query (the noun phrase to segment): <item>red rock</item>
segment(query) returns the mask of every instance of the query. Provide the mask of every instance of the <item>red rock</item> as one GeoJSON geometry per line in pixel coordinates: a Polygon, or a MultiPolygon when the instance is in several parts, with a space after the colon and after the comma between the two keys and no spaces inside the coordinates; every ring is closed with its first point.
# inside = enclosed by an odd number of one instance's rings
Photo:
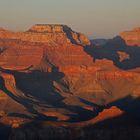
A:
{"type": "Polygon", "coordinates": [[[124,38],[124,40],[128,46],[140,46],[140,27],[136,28],[131,31],[127,31],[120,33],[120,36],[123,40],[124,38]]]}
{"type": "MultiPolygon", "coordinates": [[[[71,100],[75,98],[76,105],[84,109],[88,110],[92,110],[92,105],[87,106],[88,102],[102,104],[112,100],[107,98],[113,98],[113,94],[118,91],[116,85],[118,79],[125,80],[125,82],[120,83],[120,89],[129,86],[127,84],[128,80],[133,82],[134,78],[138,79],[137,85],[139,85],[139,74],[131,72],[125,72],[115,67],[112,61],[106,59],[93,61],[93,58],[84,51],[84,47],[90,45],[90,41],[82,34],[73,31],[68,27],[64,25],[36,25],[32,27],[32,28],[25,32],[11,32],[0,28],[0,68],[12,70],[26,72],[30,75],[29,71],[35,70],[39,70],[42,72],[54,72],[54,66],[56,72],[62,72],[65,76],[59,81],[52,81],[51,90],[57,91],[64,98],[65,104],[72,106],[71,100]],[[108,88],[112,95],[108,97],[108,88]],[[86,100],[82,104],[80,99],[86,100]],[[103,99],[105,102],[101,103],[103,99]],[[114,82],[116,84],[111,84],[114,82]],[[104,85],[103,87],[102,82],[104,85]],[[29,70],[26,69],[29,68],[29,70]],[[106,82],[106,84],[103,83],[106,82]]],[[[14,74],[10,74],[2,72],[0,73],[0,77],[3,81],[4,86],[16,97],[20,97],[29,101],[32,99],[24,96],[29,93],[24,93],[20,91],[16,88],[16,75],[14,78],[14,74]]],[[[35,81],[26,88],[33,88],[32,92],[36,86],[46,88],[40,85],[40,81],[44,84],[39,78],[39,80],[33,77],[30,79],[25,79],[19,74],[18,80],[23,80],[27,81],[30,80],[35,81]]],[[[49,111],[52,113],[45,112],[46,116],[54,117],[58,117],[59,120],[65,120],[69,119],[61,112],[53,112],[49,111]]],[[[50,95],[44,92],[50,92],[45,89],[38,89],[37,87],[37,91],[44,91],[43,99],[50,95]]],[[[124,54],[121,53],[121,60],[124,59],[124,54]]],[[[13,127],[18,127],[15,121],[13,127]]],[[[38,113],[40,111],[36,108],[33,108],[36,109],[38,113]]],[[[24,111],[23,105],[21,111],[24,111]]],[[[122,94],[126,91],[122,90],[122,94]]],[[[43,109],[42,105],[38,104],[42,107],[43,109]]],[[[45,81],[49,79],[45,79],[45,81]]]]}
{"type": "Polygon", "coordinates": [[[82,34],[77,33],[73,31],[72,30],[72,29],[65,25],[34,25],[33,27],[26,32],[16,32],[18,33],[7,31],[8,30],[1,29],[0,36],[0,45],[1,51],[0,60],[1,58],[0,66],[4,68],[11,69],[16,69],[25,68],[31,66],[37,67],[42,69],[42,65],[44,70],[45,71],[52,68],[49,68],[50,64],[47,64],[46,57],[49,58],[49,61],[56,66],[59,66],[60,71],[72,71],[76,70],[74,71],[81,71],[81,67],[83,66],[88,67],[92,67],[93,63],[91,57],[84,52],[83,47],[85,45],[90,45],[90,43],[89,39],[82,34]],[[68,68],[71,67],[71,70],[68,68]]]}
{"type": "Polygon", "coordinates": [[[108,119],[112,119],[112,118],[120,116],[124,114],[125,112],[121,110],[117,107],[115,106],[110,107],[112,108],[106,109],[105,109],[96,116],[92,121],[92,122],[96,123],[101,122],[108,119]]]}
{"type": "Polygon", "coordinates": [[[52,42],[57,43],[61,44],[59,43],[65,44],[69,43],[73,43],[81,45],[90,45],[90,42],[88,38],[82,34],[72,31],[72,29],[65,25],[49,25],[47,24],[43,25],[38,24],[33,26],[32,27],[32,28],[25,32],[12,32],[5,30],[2,29],[0,34],[0,38],[3,39],[14,39],[24,41],[35,42],[50,43],[52,42]]]}

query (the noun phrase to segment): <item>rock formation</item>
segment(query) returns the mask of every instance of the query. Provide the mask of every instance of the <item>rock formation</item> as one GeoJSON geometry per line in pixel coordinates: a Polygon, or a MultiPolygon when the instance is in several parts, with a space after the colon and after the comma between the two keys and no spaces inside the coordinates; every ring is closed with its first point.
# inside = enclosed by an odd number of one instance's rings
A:
{"type": "Polygon", "coordinates": [[[139,27],[137,28],[136,28],[131,31],[127,31],[120,33],[120,37],[125,40],[125,41],[128,46],[140,46],[140,27],[139,27]]]}
{"type": "Polygon", "coordinates": [[[62,44],[73,43],[78,45],[82,45],[87,46],[85,45],[90,45],[90,42],[88,38],[84,35],[83,34],[72,31],[72,29],[65,25],[51,25],[45,24],[47,25],[38,24],[33,26],[28,31],[24,32],[12,32],[4,29],[0,29],[0,38],[5,39],[13,39],[17,40],[33,42],[38,43],[36,42],[43,43],[52,43],[50,42],[62,44]]]}
{"type": "Polygon", "coordinates": [[[135,72],[123,71],[118,67],[113,64],[115,64],[109,56],[114,57],[114,52],[116,58],[122,63],[129,60],[132,56],[122,50],[115,50],[111,49],[111,53],[106,48],[102,51],[100,46],[92,46],[88,38],[82,34],[74,31],[66,25],[42,25],[38,24],[33,26],[26,32],[13,32],[0,28],[0,92],[1,93],[0,100],[2,100],[0,110],[1,123],[7,124],[15,128],[20,126],[28,121],[42,119],[40,120],[67,121],[81,121],[93,118],[101,111],[101,107],[129,95],[129,94],[134,95],[139,92],[138,86],[140,83],[140,74],[135,72]],[[87,47],[90,51],[86,51],[87,47]],[[99,47],[99,52],[96,47],[99,47]],[[103,57],[107,55],[107,58],[103,57]]]}

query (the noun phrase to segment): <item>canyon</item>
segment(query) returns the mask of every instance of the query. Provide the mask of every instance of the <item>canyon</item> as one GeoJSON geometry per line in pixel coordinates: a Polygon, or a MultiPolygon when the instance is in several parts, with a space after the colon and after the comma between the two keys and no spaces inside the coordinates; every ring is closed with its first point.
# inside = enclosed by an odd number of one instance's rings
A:
{"type": "MultiPolygon", "coordinates": [[[[135,110],[140,107],[138,101],[140,97],[140,65],[139,61],[140,57],[140,28],[137,28],[131,31],[124,32],[112,39],[105,41],[105,43],[94,43],[94,41],[90,41],[84,34],[76,32],[66,25],[52,24],[36,24],[26,31],[24,32],[14,32],[1,28],[0,29],[0,121],[1,125],[7,126],[14,130],[10,133],[11,140],[19,134],[26,125],[31,124],[31,126],[35,124],[40,125],[44,129],[49,126],[53,129],[56,127],[60,133],[66,130],[66,134],[71,133],[73,128],[80,131],[80,135],[77,139],[84,133],[83,130],[79,130],[81,128],[87,131],[91,127],[93,127],[107,120],[122,116],[128,114],[127,120],[132,120],[140,117],[140,113],[135,110]],[[70,132],[67,132],[67,127],[70,128],[70,132]],[[19,131],[17,135],[15,130],[19,131]],[[63,129],[60,127],[66,127],[63,129]]],[[[29,130],[30,133],[34,131],[29,130]]]]}

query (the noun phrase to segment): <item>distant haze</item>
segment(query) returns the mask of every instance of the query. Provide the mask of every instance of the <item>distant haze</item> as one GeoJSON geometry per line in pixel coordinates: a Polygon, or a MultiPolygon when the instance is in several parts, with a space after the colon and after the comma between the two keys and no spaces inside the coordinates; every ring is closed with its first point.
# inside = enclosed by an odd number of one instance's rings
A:
{"type": "Polygon", "coordinates": [[[54,23],[65,24],[69,26],[74,30],[82,32],[90,38],[108,38],[112,37],[116,35],[122,31],[131,29],[131,28],[140,26],[140,0],[0,0],[0,26],[16,31],[22,31],[26,30],[34,24],[39,23],[45,24],[43,23],[54,23]]]}

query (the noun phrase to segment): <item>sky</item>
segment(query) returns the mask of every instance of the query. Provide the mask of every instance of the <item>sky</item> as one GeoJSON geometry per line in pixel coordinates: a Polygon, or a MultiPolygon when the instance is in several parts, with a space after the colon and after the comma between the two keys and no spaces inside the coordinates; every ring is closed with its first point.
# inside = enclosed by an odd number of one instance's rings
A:
{"type": "Polygon", "coordinates": [[[71,27],[73,30],[84,33],[86,35],[90,38],[111,38],[118,34],[122,31],[126,30],[130,30],[136,27],[140,27],[140,0],[0,0],[0,27],[4,27],[11,30],[16,31],[24,31],[29,29],[32,25],[37,24],[65,24],[71,27]]]}

